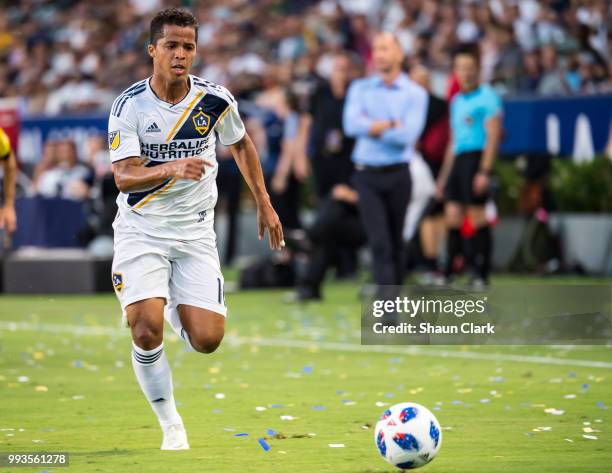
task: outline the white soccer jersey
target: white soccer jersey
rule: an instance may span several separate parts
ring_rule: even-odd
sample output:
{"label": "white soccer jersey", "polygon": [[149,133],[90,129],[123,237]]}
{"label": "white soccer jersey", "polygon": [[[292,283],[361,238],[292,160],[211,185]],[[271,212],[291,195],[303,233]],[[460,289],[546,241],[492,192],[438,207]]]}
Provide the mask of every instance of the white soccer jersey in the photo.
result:
{"label": "white soccer jersey", "polygon": [[231,94],[223,87],[190,75],[190,89],[184,100],[174,105],[159,99],[149,85],[150,79],[140,81],[124,91],[115,101],[112,108],[108,126],[110,155],[112,163],[131,157],[139,157],[147,168],[174,160],[197,156],[215,166],[205,168],[204,177],[199,181],[172,178],[151,189],[140,192],[120,193],[117,200],[119,210],[116,223],[129,225],[146,234],[156,237],[183,240],[196,240],[214,235],[212,225],[217,197],[216,178],[218,167],[215,151],[216,131],[222,144],[231,145],[242,139],[245,133],[245,127],[239,115],[237,104]]}

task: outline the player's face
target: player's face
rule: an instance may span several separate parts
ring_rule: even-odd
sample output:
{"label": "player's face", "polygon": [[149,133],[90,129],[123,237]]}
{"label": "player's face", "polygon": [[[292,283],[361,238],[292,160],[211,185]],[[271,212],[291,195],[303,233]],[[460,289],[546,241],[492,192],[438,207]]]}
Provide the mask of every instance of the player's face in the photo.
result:
{"label": "player's face", "polygon": [[172,82],[186,78],[189,73],[196,55],[196,42],[195,31],[193,27],[183,27],[175,25],[163,25],[164,36],[158,39],[155,45],[149,45],[149,53],[153,59],[154,71]]}
{"label": "player's face", "polygon": [[479,68],[476,59],[470,55],[460,54],[455,58],[454,65],[454,70],[461,90],[467,91],[477,88],[479,81]]}
{"label": "player's face", "polygon": [[372,52],[374,65],[377,71],[383,73],[388,73],[401,66],[401,62],[403,58],[403,54],[400,47],[395,39],[391,36],[387,34],[381,34],[374,39]]}

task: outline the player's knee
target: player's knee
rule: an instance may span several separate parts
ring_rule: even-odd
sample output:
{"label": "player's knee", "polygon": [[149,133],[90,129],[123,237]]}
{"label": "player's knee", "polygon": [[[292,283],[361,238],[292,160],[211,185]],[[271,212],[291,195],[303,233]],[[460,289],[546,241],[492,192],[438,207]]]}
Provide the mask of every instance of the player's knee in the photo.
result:
{"label": "player's knee", "polygon": [[132,327],[132,336],[135,344],[145,350],[150,350],[159,346],[162,342],[163,335],[161,330],[147,323],[139,323]]}
{"label": "player's knee", "polygon": [[191,344],[195,350],[201,353],[207,353],[205,354],[213,353],[220,345],[224,335],[223,331],[218,330],[210,332],[202,333],[204,332],[189,334]]}

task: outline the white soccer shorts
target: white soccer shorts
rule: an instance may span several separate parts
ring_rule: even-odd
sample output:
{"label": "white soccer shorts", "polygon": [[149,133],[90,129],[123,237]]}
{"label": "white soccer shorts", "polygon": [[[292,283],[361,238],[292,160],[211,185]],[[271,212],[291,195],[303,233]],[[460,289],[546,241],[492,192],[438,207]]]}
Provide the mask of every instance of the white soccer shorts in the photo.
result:
{"label": "white soccer shorts", "polygon": [[151,298],[165,298],[167,302],[166,312],[182,304],[203,308],[227,316],[223,289],[224,281],[221,271],[214,236],[206,240],[185,241],[159,238],[146,235],[131,227],[122,226],[115,228],[112,273],[113,286],[124,313],[127,306],[135,302]]}

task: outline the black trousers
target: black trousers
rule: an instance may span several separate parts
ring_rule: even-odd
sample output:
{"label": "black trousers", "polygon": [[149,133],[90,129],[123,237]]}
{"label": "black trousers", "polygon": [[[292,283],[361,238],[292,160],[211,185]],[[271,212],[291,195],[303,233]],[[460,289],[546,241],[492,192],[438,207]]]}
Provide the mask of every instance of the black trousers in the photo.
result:
{"label": "black trousers", "polygon": [[357,170],[354,176],[354,186],[359,196],[358,206],[359,212],[372,254],[374,282],[378,285],[402,285],[404,275],[403,229],[407,208],[411,193],[411,178],[408,164],[400,164],[376,169],[368,168]]}
{"label": "black trousers", "polygon": [[232,162],[222,161],[219,166],[218,171],[217,180],[219,201],[225,201],[228,220],[228,231],[225,251],[224,264],[229,265],[233,262],[237,249],[237,239],[239,230],[238,225],[238,219],[240,208],[240,202],[242,179],[241,175],[235,167],[236,165]]}
{"label": "black trousers", "polygon": [[266,177],[266,186],[269,191],[271,202],[280,219],[284,229],[298,229],[302,228],[299,216],[300,182],[296,179],[292,173],[288,180],[286,189],[282,193],[278,194],[271,189],[272,174]]}
{"label": "black trousers", "polygon": [[338,201],[329,196],[322,201],[313,225],[308,229],[308,235],[313,245],[311,256],[301,285],[308,287],[316,294],[320,294],[320,287],[325,277],[327,269],[332,265],[340,249],[350,249],[354,250],[366,243],[366,237],[358,213],[357,206],[344,202]]}

